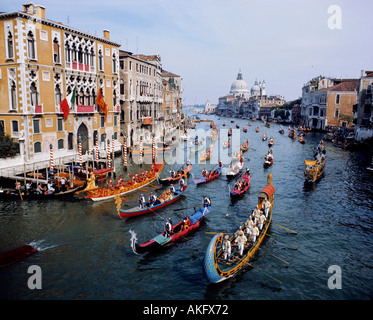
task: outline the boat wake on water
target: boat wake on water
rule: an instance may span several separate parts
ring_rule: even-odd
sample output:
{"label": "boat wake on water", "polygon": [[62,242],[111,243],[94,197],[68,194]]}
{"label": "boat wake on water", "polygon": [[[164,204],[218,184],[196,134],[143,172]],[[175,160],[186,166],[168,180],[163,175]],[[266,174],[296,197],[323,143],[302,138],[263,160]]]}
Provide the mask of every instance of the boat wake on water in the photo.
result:
{"label": "boat wake on water", "polygon": [[39,240],[29,243],[30,247],[31,246],[35,249],[39,251],[45,251],[45,250],[57,247],[57,245],[51,244],[50,245],[43,243],[46,241],[44,240]]}
{"label": "boat wake on water", "polygon": [[129,233],[131,234],[131,240],[130,238],[131,246],[131,247],[134,253],[138,255],[138,253],[136,251],[137,235],[134,231],[130,230],[129,229]]}

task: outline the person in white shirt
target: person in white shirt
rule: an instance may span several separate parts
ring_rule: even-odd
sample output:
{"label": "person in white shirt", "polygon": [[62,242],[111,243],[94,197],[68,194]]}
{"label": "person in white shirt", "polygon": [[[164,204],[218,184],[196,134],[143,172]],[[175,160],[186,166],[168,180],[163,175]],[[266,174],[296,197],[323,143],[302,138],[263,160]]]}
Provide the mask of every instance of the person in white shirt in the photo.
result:
{"label": "person in white shirt", "polygon": [[270,210],[271,205],[270,201],[267,199],[266,199],[263,204],[264,211],[266,219],[267,217],[268,219],[269,208]]}
{"label": "person in white shirt", "polygon": [[229,241],[229,237],[230,236],[226,235],[224,240],[222,248],[224,252],[224,258],[226,261],[228,257],[229,258],[231,254],[231,242]]}
{"label": "person in white shirt", "polygon": [[237,243],[239,252],[240,252],[240,255],[244,254],[243,253],[245,243],[246,245],[247,239],[245,235],[244,235],[243,231],[239,231],[238,234],[238,235],[235,241]]}
{"label": "person in white shirt", "polygon": [[254,243],[255,243],[256,239],[259,234],[259,230],[257,226],[255,224],[252,229],[251,241]]}
{"label": "person in white shirt", "polygon": [[145,199],[143,195],[144,194],[140,194],[139,199],[139,206],[140,208],[144,208],[145,204]]}
{"label": "person in white shirt", "polygon": [[266,218],[263,212],[262,212],[259,218],[259,230],[261,231],[266,220]]}

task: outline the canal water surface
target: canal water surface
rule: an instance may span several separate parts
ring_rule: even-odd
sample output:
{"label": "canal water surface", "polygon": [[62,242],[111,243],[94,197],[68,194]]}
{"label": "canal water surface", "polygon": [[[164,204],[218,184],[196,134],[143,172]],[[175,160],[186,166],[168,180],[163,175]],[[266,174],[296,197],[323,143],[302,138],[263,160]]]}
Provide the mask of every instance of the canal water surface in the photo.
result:
{"label": "canal water surface", "polygon": [[[240,124],[240,142],[250,139],[250,150],[244,154],[244,166],[250,168],[252,176],[250,191],[237,201],[231,203],[228,190],[233,186],[224,176],[199,187],[193,183],[193,177],[199,177],[203,168],[211,169],[215,164],[194,164],[185,195],[181,200],[157,212],[130,219],[119,219],[114,201],[94,202],[83,197],[66,200],[30,201],[0,201],[0,253],[29,243],[41,251],[20,262],[0,269],[0,299],[54,299],[197,300],[243,300],[262,299],[266,300],[373,299],[373,178],[365,169],[370,162],[369,153],[361,151],[342,151],[326,141],[327,155],[325,173],[321,180],[311,185],[304,184],[304,159],[312,159],[314,148],[323,136],[319,133],[307,133],[304,145],[290,139],[287,134],[281,135],[277,123],[267,129],[262,122],[253,122],[246,133],[241,131],[247,120],[236,120],[231,125],[230,118],[211,117],[220,129]],[[232,232],[247,218],[245,213],[256,205],[258,194],[265,185],[268,173],[273,174],[273,184],[276,188],[272,222],[297,232],[297,234],[272,224],[267,239],[249,267],[232,278],[218,284],[208,284],[203,274],[202,261],[213,232]],[[163,230],[165,217],[176,223],[194,209],[173,210],[202,204],[202,195],[210,196],[213,207],[199,230],[173,246],[156,253],[136,255],[130,247],[130,230],[136,232],[139,243],[149,240]],[[263,169],[263,158],[269,147],[260,139],[265,130],[274,138],[274,164],[269,169]],[[27,271],[34,264],[42,269],[42,290],[29,290],[27,283],[30,276]],[[340,289],[334,289],[327,283],[336,267],[341,271]],[[128,208],[137,204],[138,192],[126,195],[122,208]],[[115,160],[118,176],[128,179],[128,172],[122,171],[122,160],[118,156]],[[146,197],[152,192],[161,193],[152,186],[146,186],[143,192]],[[171,168],[178,169],[180,165],[166,165],[161,176],[166,176]],[[196,128],[209,129],[209,123],[199,123]],[[129,173],[141,170],[132,163]],[[260,133],[255,132],[255,126],[260,126]],[[221,126],[224,120],[228,126]]]}

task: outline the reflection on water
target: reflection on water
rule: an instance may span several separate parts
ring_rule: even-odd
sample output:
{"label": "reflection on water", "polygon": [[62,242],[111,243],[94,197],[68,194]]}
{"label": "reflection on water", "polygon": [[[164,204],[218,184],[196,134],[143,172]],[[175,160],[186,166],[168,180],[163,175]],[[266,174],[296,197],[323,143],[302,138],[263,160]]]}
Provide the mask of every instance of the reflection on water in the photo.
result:
{"label": "reflection on water", "polygon": [[[250,191],[234,202],[229,200],[229,188],[235,183],[223,176],[198,187],[192,181],[200,176],[204,167],[210,169],[216,164],[199,164],[196,156],[185,195],[175,203],[154,213],[129,219],[119,219],[114,201],[94,202],[82,197],[73,200],[23,201],[0,201],[0,253],[31,242],[41,251],[16,264],[0,269],[0,299],[224,299],[368,299],[372,297],[373,277],[372,233],[373,229],[373,202],[372,175],[364,169],[370,161],[369,153],[343,151],[326,142],[327,160],[324,175],[319,181],[309,184],[304,181],[304,159],[312,159],[314,149],[322,135],[318,133],[307,133],[305,145],[278,133],[279,125],[272,124],[271,128],[264,128],[263,123],[255,122],[245,134],[239,129],[240,143],[250,139],[250,149],[244,156],[244,166],[250,169],[252,176]],[[213,232],[230,232],[238,226],[257,203],[257,195],[265,185],[268,172],[273,174],[273,184],[276,188],[273,222],[297,231],[297,235],[272,224],[270,235],[251,263],[244,271],[220,284],[209,285],[203,276],[202,261]],[[211,197],[212,209],[201,228],[178,243],[159,252],[137,255],[132,252],[130,230],[136,232],[139,244],[162,232],[165,218],[171,218],[175,224],[189,213],[188,209],[177,211],[173,210],[202,204],[203,193]],[[43,290],[33,292],[27,288],[27,267],[33,264],[39,265],[43,272]],[[327,285],[329,265],[339,265],[343,271],[343,290],[329,290]],[[268,151],[268,144],[260,139],[264,131],[274,138],[274,164],[266,169],[262,168],[264,156]],[[142,169],[135,165],[130,166],[127,171],[122,170],[121,158],[116,158],[117,177],[125,179]],[[137,205],[138,193],[125,194],[127,201],[122,203],[123,209]],[[147,199],[151,191],[159,194],[165,189],[146,186],[143,192]],[[177,169],[181,166],[166,164],[160,177],[166,176],[171,168]],[[214,119],[220,129],[228,118]],[[210,123],[199,123],[197,128],[208,129]],[[243,128],[248,120],[236,120]],[[194,158],[189,154],[185,154],[183,159]],[[260,133],[255,132],[256,125],[260,126]],[[285,264],[274,256],[291,263]],[[281,285],[272,278],[281,280]]]}

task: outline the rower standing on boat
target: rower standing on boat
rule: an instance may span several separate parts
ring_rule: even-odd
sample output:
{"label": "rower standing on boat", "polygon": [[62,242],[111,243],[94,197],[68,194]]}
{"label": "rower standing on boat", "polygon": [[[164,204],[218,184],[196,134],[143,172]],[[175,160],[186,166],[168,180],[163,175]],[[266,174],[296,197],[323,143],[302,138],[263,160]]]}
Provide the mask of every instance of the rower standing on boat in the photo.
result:
{"label": "rower standing on boat", "polygon": [[144,208],[145,204],[145,199],[143,195],[144,194],[140,194],[139,199],[139,206],[140,208]]}
{"label": "rower standing on boat", "polygon": [[205,194],[203,197],[203,207],[207,207],[211,205],[211,203],[210,199],[207,198]]}
{"label": "rower standing on boat", "polygon": [[268,218],[269,208],[270,210],[271,205],[270,201],[267,199],[266,199],[263,204],[262,206],[264,209],[265,217]]}
{"label": "rower standing on boat", "polygon": [[179,189],[181,192],[183,188],[185,184],[185,183],[184,179],[181,177],[179,181]]}
{"label": "rower standing on boat", "polygon": [[223,243],[222,248],[224,252],[224,258],[226,261],[228,257],[229,258],[231,254],[231,242],[229,240],[229,236],[227,235],[226,234],[225,239]]}
{"label": "rower standing on boat", "polygon": [[165,228],[164,228],[165,230],[165,237],[170,237],[172,232],[172,222],[170,217],[167,221],[166,219]]}
{"label": "rower standing on boat", "polygon": [[171,177],[172,178],[176,177],[175,176],[175,171],[173,169],[170,171]]}
{"label": "rower standing on boat", "polygon": [[170,186],[170,191],[173,196],[175,193],[175,189],[172,183]]}
{"label": "rower standing on boat", "polygon": [[155,195],[151,192],[150,195],[149,200],[150,206],[153,206],[155,203],[157,199]]}
{"label": "rower standing on boat", "polygon": [[247,240],[246,236],[245,236],[243,231],[241,229],[238,233],[238,235],[235,241],[236,242],[238,246],[238,250],[240,251],[240,255],[242,256],[244,248],[245,243],[246,245]]}

